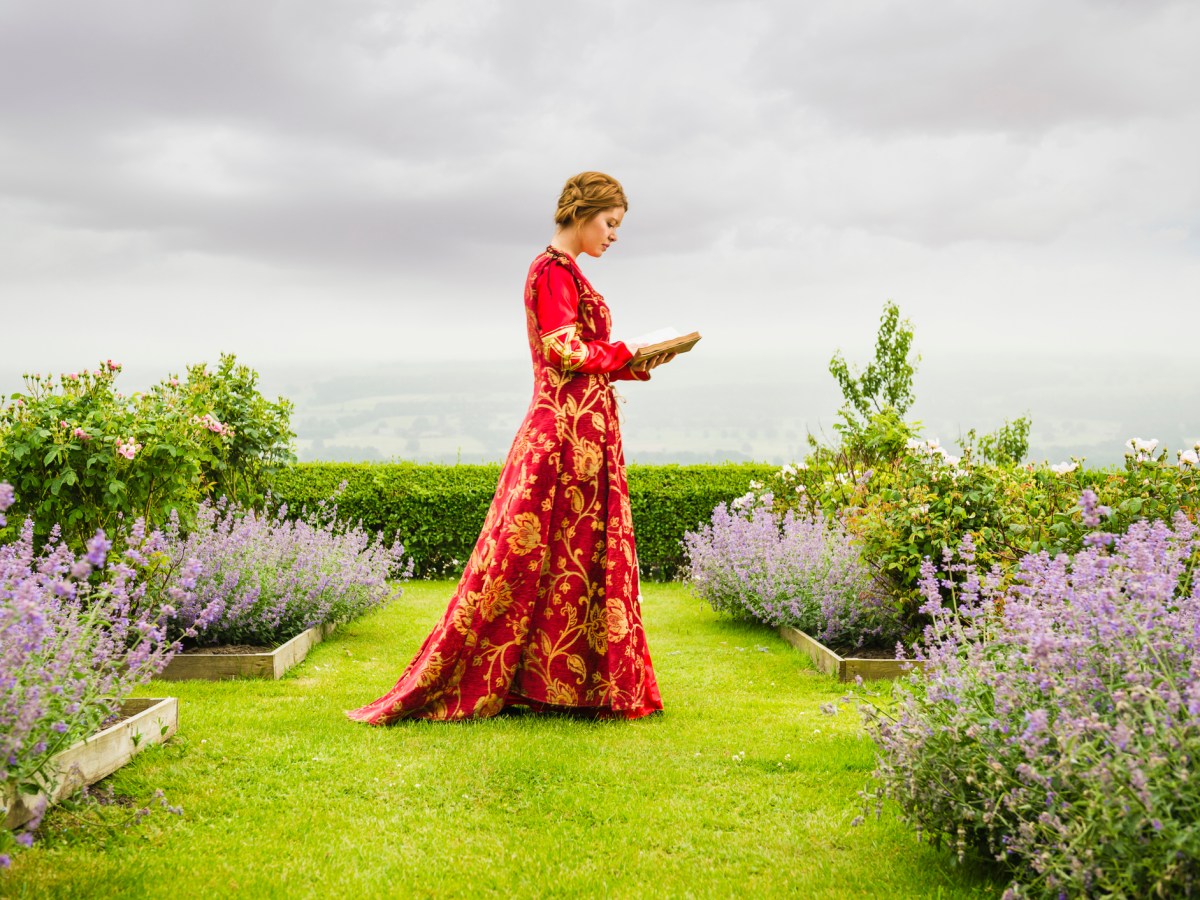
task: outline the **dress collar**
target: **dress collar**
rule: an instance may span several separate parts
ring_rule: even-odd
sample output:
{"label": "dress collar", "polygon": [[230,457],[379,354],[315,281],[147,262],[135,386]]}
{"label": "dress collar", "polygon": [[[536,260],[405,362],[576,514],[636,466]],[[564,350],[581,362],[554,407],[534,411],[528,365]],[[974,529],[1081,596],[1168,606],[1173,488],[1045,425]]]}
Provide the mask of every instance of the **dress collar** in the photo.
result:
{"label": "dress collar", "polygon": [[545,255],[551,258],[559,260],[567,265],[573,272],[575,276],[586,288],[590,293],[595,294],[595,290],[591,285],[579,266],[577,261],[569,254],[551,245],[546,246]]}
{"label": "dress collar", "polygon": [[575,258],[568,253],[557,248],[552,245],[548,245],[546,249],[547,254],[565,261],[567,261],[577,266],[578,264]]}

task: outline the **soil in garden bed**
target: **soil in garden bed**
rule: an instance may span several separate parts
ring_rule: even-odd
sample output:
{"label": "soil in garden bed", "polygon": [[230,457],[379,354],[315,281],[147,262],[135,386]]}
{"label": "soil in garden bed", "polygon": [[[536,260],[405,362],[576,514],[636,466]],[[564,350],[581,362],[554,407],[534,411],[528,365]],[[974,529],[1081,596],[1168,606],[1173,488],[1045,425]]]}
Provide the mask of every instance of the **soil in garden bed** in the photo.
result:
{"label": "soil in garden bed", "polygon": [[830,647],[833,651],[843,658],[866,659],[874,659],[891,660],[896,658],[894,648],[869,648],[849,649],[842,647]]}
{"label": "soil in garden bed", "polygon": [[272,646],[241,644],[219,645],[207,647],[195,647],[185,648],[179,652],[184,655],[195,654],[226,655],[236,655],[262,653],[270,653],[282,645]]}
{"label": "soil in garden bed", "polygon": [[133,714],[120,714],[119,713],[111,716],[102,721],[97,729],[97,733],[121,723],[132,717]]}

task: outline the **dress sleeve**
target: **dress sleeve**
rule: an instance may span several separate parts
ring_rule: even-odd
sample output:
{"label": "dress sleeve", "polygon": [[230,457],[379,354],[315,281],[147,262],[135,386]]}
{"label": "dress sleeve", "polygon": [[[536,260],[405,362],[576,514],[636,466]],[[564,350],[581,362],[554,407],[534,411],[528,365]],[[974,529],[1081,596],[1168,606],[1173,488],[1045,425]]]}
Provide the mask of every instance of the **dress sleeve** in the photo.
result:
{"label": "dress sleeve", "polygon": [[648,380],[627,368],[633,354],[624,342],[584,341],[579,337],[578,306],[579,302],[578,291],[572,276],[561,264],[549,264],[536,278],[536,312],[543,353],[550,364],[566,373],[600,374],[609,373],[616,379]]}

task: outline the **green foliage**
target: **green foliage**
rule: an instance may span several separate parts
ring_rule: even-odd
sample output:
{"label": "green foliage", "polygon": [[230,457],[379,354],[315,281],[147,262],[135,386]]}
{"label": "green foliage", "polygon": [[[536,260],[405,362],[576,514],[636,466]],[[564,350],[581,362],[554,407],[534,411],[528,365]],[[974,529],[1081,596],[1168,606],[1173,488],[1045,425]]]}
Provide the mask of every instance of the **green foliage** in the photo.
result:
{"label": "green foliage", "polygon": [[[296,461],[291,442],[295,436],[290,427],[293,404],[281,396],[271,403],[257,390],[258,373],[244,364],[239,364],[233,354],[222,354],[217,370],[212,373],[204,363],[188,366],[188,376],[182,390],[187,407],[206,426],[202,434],[204,452],[201,456],[201,475],[206,496],[214,498],[225,496],[244,506],[260,507],[274,475],[287,463]],[[206,424],[214,420],[225,428]]]}
{"label": "green foliage", "polygon": [[862,548],[864,558],[893,585],[912,613],[919,605],[920,564],[927,556],[940,565],[944,550],[957,548],[966,534],[972,535],[981,570],[996,565],[1007,579],[1024,553],[1072,553],[1082,548],[1085,535],[1098,529],[1085,524],[1080,506],[1082,491],[1092,489],[1106,510],[1099,531],[1122,534],[1134,520],[1145,518],[1169,521],[1180,511],[1194,519],[1200,511],[1200,468],[1170,463],[1165,449],[1157,457],[1128,455],[1123,469],[1087,469],[1077,463],[1062,466],[1000,465],[951,456],[935,443],[912,440],[892,459],[858,453],[848,447],[815,447],[803,463],[785,466],[766,481],[763,490],[772,494],[776,511],[794,509],[841,519]]}
{"label": "green foliage", "polygon": [[[902,455],[907,444],[919,434],[920,422],[905,422],[895,407],[888,406],[863,420],[852,421],[844,419],[844,423],[833,426],[841,433],[841,446],[834,452],[844,458],[849,468],[863,471],[880,464],[886,464]],[[821,444],[809,434],[809,444],[815,451]]]}
{"label": "green foliage", "polygon": [[1022,416],[1010,421],[1005,421],[996,431],[979,436],[974,428],[968,430],[964,439],[959,442],[965,449],[970,448],[975,456],[981,461],[1002,465],[1014,465],[1023,462],[1028,452],[1031,421],[1028,416]]}
{"label": "green foliage", "polygon": [[913,339],[913,329],[908,319],[901,320],[899,307],[889,300],[885,305],[876,339],[875,358],[859,375],[853,374],[840,351],[836,352],[829,364],[829,370],[840,386],[845,401],[843,416],[848,426],[852,427],[890,407],[896,411],[897,416],[903,416],[914,402],[913,381],[919,356],[910,362],[909,355]]}
{"label": "green foliage", "polygon": [[339,520],[350,523],[361,522],[366,532],[382,532],[388,542],[399,540],[416,563],[416,575],[430,577],[460,570],[472,551],[498,484],[500,465],[431,465],[408,462],[388,463],[313,463],[290,465],[277,474],[272,494],[274,502],[288,505],[290,517],[334,495],[343,481],[347,484],[337,498]]}
{"label": "green foliage", "polygon": [[202,495],[200,431],[176,390],[160,385],[147,393],[127,398],[114,390],[113,382],[121,366],[108,361],[95,370],[64,375],[58,383],[51,377],[25,376],[25,392],[12,394],[10,403],[0,414],[0,480],[13,484],[17,501],[8,514],[8,531],[15,531],[26,516],[34,520],[36,542],[43,543],[56,523],[61,526],[64,538],[77,548],[100,527],[112,534],[120,516],[143,516],[150,522],[165,523],[172,509],[178,508],[185,522]]}
{"label": "green foliage", "polygon": [[[424,578],[460,571],[471,553],[496,490],[500,472],[499,465],[435,465],[399,462],[395,463],[304,463],[286,467],[275,477],[274,500],[289,505],[292,516],[332,495],[343,480],[347,485],[338,498],[339,517],[348,522],[361,521],[368,532],[382,531],[389,542],[397,538],[416,563],[416,573]],[[672,578],[683,565],[682,535],[708,519],[715,507],[747,492],[753,481],[770,476],[775,467],[760,464],[629,466],[627,470],[641,574],[649,578]]]}
{"label": "green foliage", "polygon": [[152,526],[165,525],[174,509],[186,530],[202,498],[224,493],[246,504],[261,500],[278,465],[290,457],[289,404],[283,400],[268,404],[256,391],[257,374],[225,354],[216,373],[210,373],[204,365],[191,366],[185,383],[172,376],[146,391],[127,397],[115,389],[114,381],[122,366],[109,360],[92,370],[53,376],[25,375],[25,391],[11,394],[9,404],[0,410],[0,479],[13,485],[17,501],[8,514],[10,533],[28,516],[34,520],[36,542],[43,543],[57,523],[67,541],[77,548],[100,527],[112,534],[120,520],[142,517]]}

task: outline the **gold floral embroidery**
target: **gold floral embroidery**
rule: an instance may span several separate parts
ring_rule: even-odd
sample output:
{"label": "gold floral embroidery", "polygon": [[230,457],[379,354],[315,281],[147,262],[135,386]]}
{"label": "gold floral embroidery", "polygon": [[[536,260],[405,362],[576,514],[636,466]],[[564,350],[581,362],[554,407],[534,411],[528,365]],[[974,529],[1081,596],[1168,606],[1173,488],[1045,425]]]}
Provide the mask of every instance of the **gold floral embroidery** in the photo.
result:
{"label": "gold floral embroidery", "polygon": [[524,512],[516,515],[514,519],[509,526],[510,535],[508,541],[510,550],[517,555],[526,555],[538,547],[541,542],[541,524],[539,518],[535,513]]}
{"label": "gold floral embroidery", "polygon": [[494,693],[492,693],[479,698],[474,707],[473,714],[479,716],[492,716],[499,712],[503,705],[503,698]]}
{"label": "gold floral embroidery", "polygon": [[482,595],[481,610],[485,619],[490,622],[503,615],[513,601],[512,585],[507,580],[498,580],[486,585]]}
{"label": "gold floral embroidery", "polygon": [[418,687],[427,687],[437,682],[445,665],[446,661],[439,652],[434,652],[426,661],[420,672],[417,682]]}
{"label": "gold floral embroidery", "polygon": [[559,705],[576,705],[579,699],[576,690],[569,685],[557,679],[552,679],[546,687],[546,698],[548,703]]}
{"label": "gold floral embroidery", "polygon": [[608,625],[604,601],[590,603],[586,627],[586,639],[590,648],[598,654],[605,654],[607,649]]}
{"label": "gold floral embroidery", "polygon": [[594,442],[581,438],[572,448],[575,473],[580,480],[589,480],[594,478],[599,471],[602,460],[600,446]]}
{"label": "gold floral embroidery", "polygon": [[450,620],[450,626],[461,635],[467,635],[473,620],[478,594],[470,593],[462,598],[454,608]]}
{"label": "gold floral embroidery", "polygon": [[605,605],[607,624],[607,638],[610,643],[618,643],[624,639],[629,632],[629,625],[625,611],[619,604],[611,603]]}

